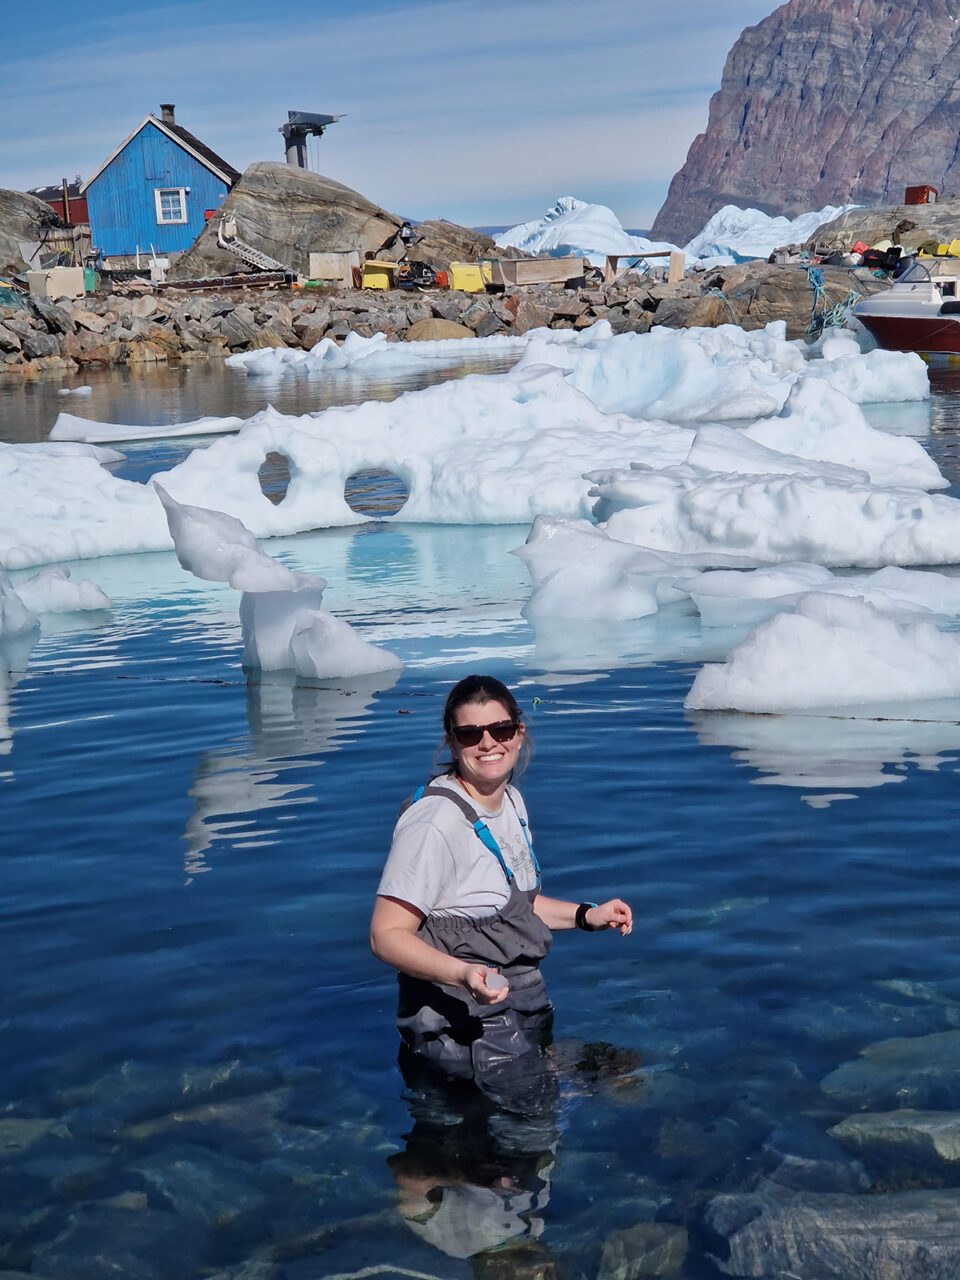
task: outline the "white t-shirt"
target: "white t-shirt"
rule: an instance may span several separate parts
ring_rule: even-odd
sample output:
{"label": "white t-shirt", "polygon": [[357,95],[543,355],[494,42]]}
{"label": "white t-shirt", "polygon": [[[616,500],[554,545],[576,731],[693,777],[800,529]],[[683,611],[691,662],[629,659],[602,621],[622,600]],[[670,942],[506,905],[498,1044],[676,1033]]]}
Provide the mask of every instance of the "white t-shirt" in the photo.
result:
{"label": "white t-shirt", "polygon": [[[395,829],[391,848],[379,885],[378,894],[403,900],[427,915],[454,916],[477,919],[492,915],[504,907],[511,891],[499,862],[476,834],[457,805],[441,797],[427,796],[413,803],[400,818]],[[437,778],[429,785],[448,788],[468,801],[488,826],[520,890],[530,890],[536,886],[536,870],[519,817],[528,818],[519,792],[508,786],[498,810],[488,810],[466,792],[450,777]]]}

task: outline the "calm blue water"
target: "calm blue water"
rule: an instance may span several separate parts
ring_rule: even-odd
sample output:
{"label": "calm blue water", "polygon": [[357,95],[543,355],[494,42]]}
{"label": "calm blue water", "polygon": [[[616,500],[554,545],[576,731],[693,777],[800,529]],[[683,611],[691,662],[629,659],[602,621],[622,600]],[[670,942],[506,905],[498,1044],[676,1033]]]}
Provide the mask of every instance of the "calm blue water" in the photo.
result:
{"label": "calm blue water", "polygon": [[[822,1077],[875,1041],[960,1028],[960,946],[954,848],[960,725],[685,714],[681,704],[706,649],[694,621],[679,617],[598,632],[535,637],[520,615],[528,584],[512,549],[526,529],[368,526],[271,542],[270,551],[330,579],[326,603],[409,664],[396,684],[315,688],[248,684],[240,668],[236,594],[188,577],[167,554],[74,564],[107,590],[112,612],[48,623],[0,700],[0,786],[4,887],[0,900],[5,977],[0,1005],[0,1268],[57,1280],[214,1275],[307,1280],[393,1266],[436,1277],[611,1274],[616,1232],[655,1222],[689,1230],[676,1275],[716,1276],[717,1239],[703,1227],[703,1207],[715,1193],[741,1191],[789,1163],[807,1190],[830,1189],[852,1159],[825,1131],[855,1108],[820,1090]],[[444,695],[469,670],[492,670],[518,689],[537,747],[524,787],[549,894],[577,899],[627,896],[638,920],[630,939],[561,934],[547,963],[556,1012],[561,1101],[539,1139],[411,1112],[395,1064],[394,979],[367,951],[367,918],[399,801],[429,775]],[[902,418],[957,477],[955,383],[941,374],[932,414]],[[920,1169],[912,1185],[950,1185],[949,1174]],[[473,1259],[450,1255],[457,1243],[487,1247]],[[5,392],[8,427],[17,402]]]}

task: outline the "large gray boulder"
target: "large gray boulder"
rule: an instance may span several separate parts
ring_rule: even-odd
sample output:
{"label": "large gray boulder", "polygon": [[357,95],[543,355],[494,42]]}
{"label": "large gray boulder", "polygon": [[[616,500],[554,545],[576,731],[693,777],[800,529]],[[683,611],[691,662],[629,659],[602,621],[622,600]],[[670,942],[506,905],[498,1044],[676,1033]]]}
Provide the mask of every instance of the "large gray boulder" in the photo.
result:
{"label": "large gray boulder", "polygon": [[26,271],[26,265],[20,251],[20,243],[34,243],[42,241],[45,231],[64,225],[51,206],[31,195],[10,190],[0,189],[0,274],[11,274]]}
{"label": "large gray boulder", "polygon": [[[404,219],[379,207],[360,193],[328,177],[287,164],[262,161],[249,166],[222,206],[223,217],[235,216],[238,238],[300,274],[308,275],[310,251],[358,250],[361,258],[370,253],[396,261],[402,248],[398,243],[384,249],[400,227]],[[481,256],[496,252],[491,238],[444,221],[428,221],[417,226],[418,239],[409,257],[445,269],[451,260]],[[220,216],[212,218],[189,251],[180,257],[170,275],[175,280],[227,275],[246,270],[234,254],[218,246],[217,237]]]}
{"label": "large gray boulder", "polygon": [[870,245],[888,238],[902,246],[905,251],[917,248],[928,240],[949,243],[960,235],[960,197],[922,205],[887,205],[853,209],[817,229],[809,243],[834,246],[848,251],[859,239]]}

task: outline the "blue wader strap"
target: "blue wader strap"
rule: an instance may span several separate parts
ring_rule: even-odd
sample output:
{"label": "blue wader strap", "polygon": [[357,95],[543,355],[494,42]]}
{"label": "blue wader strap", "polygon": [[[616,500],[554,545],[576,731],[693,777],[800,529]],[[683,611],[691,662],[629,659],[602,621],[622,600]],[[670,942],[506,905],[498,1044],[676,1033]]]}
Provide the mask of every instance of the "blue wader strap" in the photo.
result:
{"label": "blue wader strap", "polygon": [[[497,841],[483,820],[465,798],[445,787],[436,787],[427,785],[419,787],[401,809],[401,814],[414,803],[425,796],[438,796],[450,800],[459,808],[484,846],[497,859],[508,883],[512,884],[514,877],[503,856]],[[541,880],[541,872],[525,820],[520,815],[512,798],[507,791],[508,797],[516,813],[535,868],[537,889],[539,889]]]}

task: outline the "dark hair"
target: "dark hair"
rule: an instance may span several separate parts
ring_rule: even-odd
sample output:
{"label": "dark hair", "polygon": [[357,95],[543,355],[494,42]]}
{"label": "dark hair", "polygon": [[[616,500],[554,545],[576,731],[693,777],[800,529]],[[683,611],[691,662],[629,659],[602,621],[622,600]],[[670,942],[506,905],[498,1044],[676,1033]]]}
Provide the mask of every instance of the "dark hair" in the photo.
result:
{"label": "dark hair", "polygon": [[[511,718],[519,724],[523,722],[523,713],[512,692],[498,679],[490,675],[472,674],[460,680],[451,690],[445,703],[443,717],[444,743],[440,746],[450,748],[456,712],[460,707],[473,703],[482,704],[495,701],[501,703],[507,710]],[[518,775],[527,765],[532,749],[529,733],[525,732],[521,745],[520,753],[514,773]],[[450,770],[455,765],[451,761]]]}

